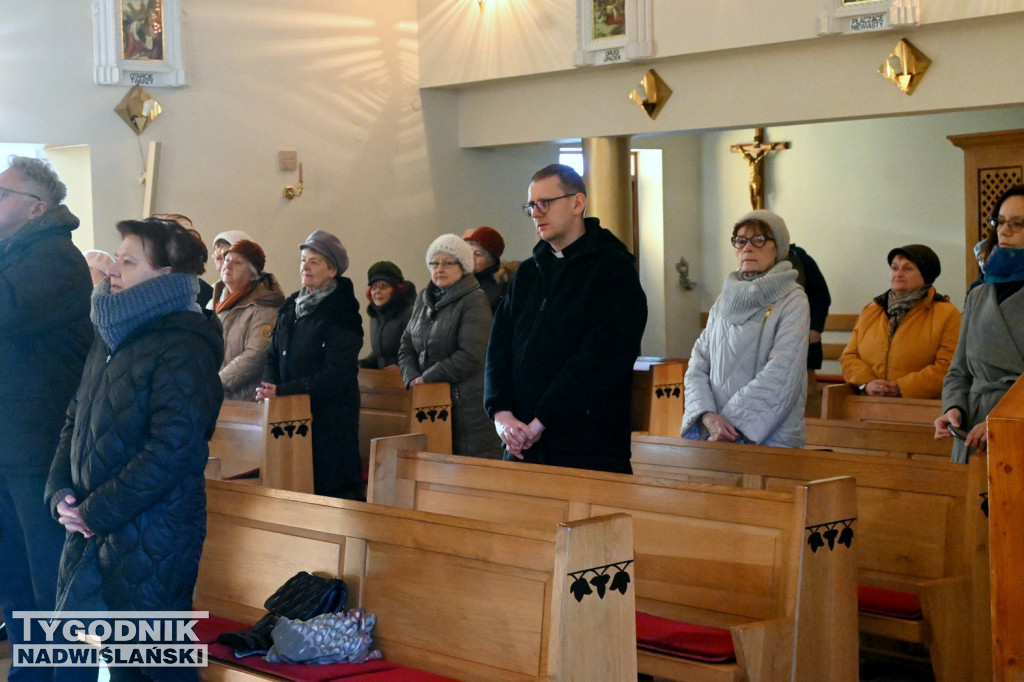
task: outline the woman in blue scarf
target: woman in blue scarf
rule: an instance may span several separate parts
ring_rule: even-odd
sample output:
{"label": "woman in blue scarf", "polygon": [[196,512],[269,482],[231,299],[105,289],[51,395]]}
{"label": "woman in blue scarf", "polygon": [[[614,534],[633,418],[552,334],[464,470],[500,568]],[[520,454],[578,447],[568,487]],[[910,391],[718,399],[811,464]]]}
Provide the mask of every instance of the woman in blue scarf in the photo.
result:
{"label": "woman in blue scarf", "polygon": [[[67,531],[58,580],[57,611],[190,611],[206,527],[205,465],[223,394],[218,372],[223,356],[222,331],[215,315],[202,312],[196,302],[198,274],[202,274],[204,246],[177,222],[159,219],[120,222],[116,227],[123,238],[109,274],[93,291],[91,316],[96,333],[77,394],[70,405],[45,492],[53,515]],[[111,681],[140,677],[198,679],[195,668],[110,668]]]}
{"label": "woman in blue scarf", "polygon": [[957,349],[943,385],[942,401],[943,413],[935,422],[936,438],[954,436],[953,426],[964,436],[955,438],[951,461],[965,463],[971,451],[985,451],[987,444],[986,417],[1024,370],[1024,267],[1024,185],[1017,185],[1006,191],[997,202],[989,223],[996,234],[998,248],[986,262],[984,283],[971,291],[965,304]]}

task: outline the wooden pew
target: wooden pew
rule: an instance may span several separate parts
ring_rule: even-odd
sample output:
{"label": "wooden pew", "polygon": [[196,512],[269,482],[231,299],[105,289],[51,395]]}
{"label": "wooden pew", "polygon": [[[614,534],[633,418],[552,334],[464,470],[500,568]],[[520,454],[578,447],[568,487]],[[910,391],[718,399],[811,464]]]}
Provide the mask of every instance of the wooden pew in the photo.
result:
{"label": "wooden pew", "polygon": [[1018,379],[988,416],[989,498],[990,509],[992,590],[991,597],[994,679],[1003,682],[1024,679],[1024,613],[1020,607],[1024,588],[1024,577],[1021,573],[1021,556],[1020,529],[1024,523],[1024,446],[1024,381]]}
{"label": "wooden pew", "polygon": [[413,387],[412,392],[406,389],[398,367],[386,369],[370,369],[360,368],[358,376],[360,395],[359,447],[364,468],[368,468],[369,462],[370,442],[375,438],[412,433],[427,433],[432,447],[441,452],[452,452],[450,384],[446,383],[421,384]]}
{"label": "wooden pew", "polygon": [[[681,359],[666,359],[639,357],[634,365],[632,395],[632,430],[654,435],[669,436],[679,436],[683,414],[683,377],[688,361]],[[431,446],[430,451],[438,452]]]}
{"label": "wooden pew", "polygon": [[950,460],[951,441],[947,439],[939,440],[934,439],[934,427],[915,424],[895,424],[826,419],[805,418],[805,448],[868,454],[877,454],[906,459],[915,459],[946,462]]}
{"label": "wooden pew", "polygon": [[917,424],[932,425],[935,419],[941,415],[941,400],[924,399],[892,398],[858,395],[853,386],[844,383],[825,386],[823,390],[822,407],[822,418],[902,424]]}
{"label": "wooden pew", "polygon": [[487,520],[509,520],[530,528],[549,528],[558,522],[620,511],[633,516],[636,566],[637,611],[699,625],[730,629],[737,659],[735,663],[705,663],[643,649],[638,651],[638,671],[660,678],[678,680],[853,680],[857,679],[855,564],[850,548],[840,545],[814,552],[807,542],[812,531],[826,524],[855,523],[854,483],[849,477],[797,485],[784,492],[751,491],[720,486],[696,485],[633,476],[425,453],[423,436],[409,435],[374,441],[368,499],[376,503]]}
{"label": "wooden pew", "polygon": [[266,487],[305,492],[313,492],[312,437],[312,420],[308,394],[276,397],[263,402],[223,401],[216,428],[209,445],[210,456],[219,460],[220,477],[224,478],[259,469],[259,477],[254,481]]}
{"label": "wooden pew", "polygon": [[989,631],[988,526],[982,507],[986,485],[984,458],[973,457],[968,465],[843,453],[633,436],[632,463],[635,473],[686,481],[703,481],[769,490],[785,490],[797,482],[842,475],[853,476],[857,481],[859,584],[916,593],[920,598],[924,619],[915,621],[861,613],[860,632],[928,645],[937,681],[989,680],[992,653],[987,641]]}
{"label": "wooden pew", "polygon": [[[633,574],[632,521],[623,513],[537,530],[210,480],[207,484],[208,528],[196,590],[195,609],[250,624],[262,617],[264,600],[299,570],[344,578],[349,589],[347,608],[359,607],[377,616],[374,644],[394,663],[463,680],[636,680],[634,587],[576,599],[571,589],[577,579],[612,571]],[[212,660],[204,679],[223,682],[268,678],[248,671],[235,661]]]}

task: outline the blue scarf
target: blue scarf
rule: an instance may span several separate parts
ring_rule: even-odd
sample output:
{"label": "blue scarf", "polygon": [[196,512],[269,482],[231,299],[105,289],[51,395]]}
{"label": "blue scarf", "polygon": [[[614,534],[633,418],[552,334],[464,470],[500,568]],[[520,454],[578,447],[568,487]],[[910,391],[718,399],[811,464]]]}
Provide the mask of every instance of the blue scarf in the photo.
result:
{"label": "blue scarf", "polygon": [[1024,248],[1000,248],[992,254],[984,266],[984,283],[1000,283],[1024,281]]}
{"label": "blue scarf", "polygon": [[109,278],[102,281],[93,289],[91,319],[112,354],[132,332],[150,322],[176,311],[189,311],[202,312],[195,299],[198,293],[198,278],[194,275],[182,273],[172,273],[154,278],[115,293],[111,293]]}

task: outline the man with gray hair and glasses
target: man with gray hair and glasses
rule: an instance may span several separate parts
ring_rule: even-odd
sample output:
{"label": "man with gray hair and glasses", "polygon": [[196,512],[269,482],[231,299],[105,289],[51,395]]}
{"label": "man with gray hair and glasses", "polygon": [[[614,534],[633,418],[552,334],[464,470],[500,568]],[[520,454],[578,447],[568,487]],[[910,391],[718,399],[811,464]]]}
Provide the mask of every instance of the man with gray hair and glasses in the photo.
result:
{"label": "man with gray hair and glasses", "polygon": [[[44,488],[69,403],[78,386],[92,337],[90,314],[91,277],[85,259],[72,242],[71,233],[80,223],[62,202],[67,190],[47,161],[11,155],[8,168],[0,174],[0,415],[0,604],[10,640],[16,645],[23,640],[22,623],[13,619],[13,611],[52,611],[55,604],[58,566],[66,532],[50,514],[44,502]],[[14,661],[8,678],[12,682],[53,679],[54,668],[22,667]]]}

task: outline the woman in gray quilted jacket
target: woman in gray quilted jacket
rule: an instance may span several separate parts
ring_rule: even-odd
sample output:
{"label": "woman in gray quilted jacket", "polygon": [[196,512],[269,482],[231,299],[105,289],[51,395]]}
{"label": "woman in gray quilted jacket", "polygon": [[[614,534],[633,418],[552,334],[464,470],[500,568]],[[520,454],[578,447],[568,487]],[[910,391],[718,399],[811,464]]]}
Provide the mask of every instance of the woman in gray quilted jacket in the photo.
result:
{"label": "woman in gray quilted jacket", "polygon": [[467,243],[454,234],[444,234],[437,238],[427,250],[427,263],[432,280],[417,298],[411,319],[403,334],[399,352],[399,362],[406,387],[419,383],[446,382],[451,383],[453,454],[501,458],[501,447],[497,435],[483,408],[484,366],[492,316],[488,301],[473,274],[473,251]]}
{"label": "woman in gray quilted jacket", "polygon": [[804,410],[806,399],[806,360],[810,319],[808,300],[787,257],[790,237],[783,218],[767,210],[756,210],[742,216],[733,227],[732,240],[739,268],[726,276],[722,292],[710,311],[707,326],[696,341],[685,376],[685,409],[682,431],[683,438],[795,447],[804,446]]}

